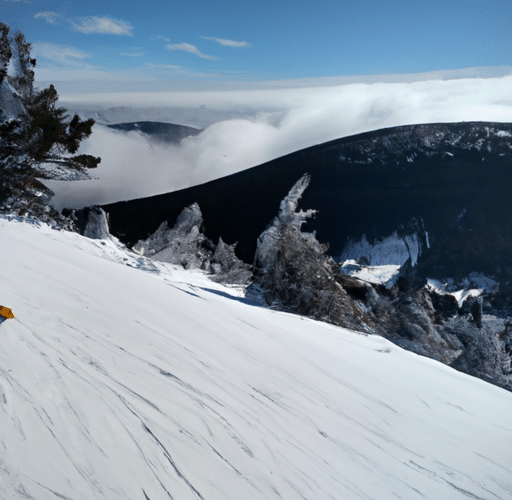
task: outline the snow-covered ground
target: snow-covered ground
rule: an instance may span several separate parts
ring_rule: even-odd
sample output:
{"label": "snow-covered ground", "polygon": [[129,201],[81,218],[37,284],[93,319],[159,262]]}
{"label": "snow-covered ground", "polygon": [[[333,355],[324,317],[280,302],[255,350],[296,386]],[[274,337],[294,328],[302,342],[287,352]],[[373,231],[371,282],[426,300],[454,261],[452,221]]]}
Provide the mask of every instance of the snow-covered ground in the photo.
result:
{"label": "snow-covered ground", "polygon": [[366,336],[312,320],[255,306],[241,296],[240,292],[209,281],[202,273],[185,271],[126,252],[111,241],[90,240],[76,234],[53,231],[47,226],[0,219],[0,304],[12,308],[16,316],[0,325],[0,498],[7,500],[69,500],[306,499],[310,500],[395,499],[508,499],[512,497],[512,394],[426,358],[407,352],[379,337]]}
{"label": "snow-covered ground", "polygon": [[[395,265],[402,266],[410,257],[412,266],[415,266],[422,252],[422,234],[414,233],[410,235],[399,236],[396,231],[391,235],[371,245],[364,234],[360,242],[350,241],[346,246],[338,260],[342,262],[350,260],[356,260],[364,256],[372,266],[382,266]],[[428,241],[428,235],[425,231],[425,241]]]}
{"label": "snow-covered ground", "polygon": [[358,279],[369,283],[385,285],[387,288],[391,288],[396,282],[399,276],[401,266],[391,264],[387,265],[373,266],[360,265],[357,261],[350,259],[342,262],[342,271],[346,274],[358,278]]}

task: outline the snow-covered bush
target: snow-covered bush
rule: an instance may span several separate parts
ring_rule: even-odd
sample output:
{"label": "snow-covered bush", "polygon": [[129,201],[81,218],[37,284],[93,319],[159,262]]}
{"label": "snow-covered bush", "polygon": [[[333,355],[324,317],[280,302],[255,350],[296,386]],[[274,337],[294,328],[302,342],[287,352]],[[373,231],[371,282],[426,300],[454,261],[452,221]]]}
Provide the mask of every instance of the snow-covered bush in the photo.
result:
{"label": "snow-covered bush", "polygon": [[223,242],[222,238],[219,237],[219,241],[212,257],[211,257],[209,270],[214,275],[211,279],[214,281],[229,284],[239,284],[243,285],[248,283],[252,277],[251,267],[238,259],[235,253],[236,244],[230,245]]}
{"label": "snow-covered bush", "polygon": [[203,220],[202,214],[199,205],[195,203],[183,209],[172,229],[169,228],[167,221],[163,222],[155,232],[148,239],[139,241],[132,247],[135,252],[157,261],[166,262],[182,266],[187,269],[201,269],[212,274],[212,280],[228,284],[246,284],[252,276],[249,266],[238,259],[235,254],[235,245],[228,245],[220,238],[217,246],[202,233]]}
{"label": "snow-covered bush", "polygon": [[456,317],[446,323],[446,330],[461,341],[464,346],[462,354],[450,364],[456,369],[495,384],[512,390],[511,360],[512,356],[512,332],[510,322],[499,318],[487,318],[479,328],[474,322],[468,321],[464,318]]}
{"label": "snow-covered bush", "polygon": [[108,217],[104,210],[98,206],[93,206],[88,208],[87,221],[84,231],[83,235],[89,238],[94,239],[107,239],[111,236],[109,234]]}
{"label": "snow-covered bush", "polygon": [[168,227],[167,221],[163,222],[154,234],[146,240],[137,242],[133,248],[136,252],[155,260],[180,265],[187,269],[201,269],[206,270],[209,264],[209,259],[213,253],[214,247],[201,231],[203,220],[202,214],[198,205],[194,203],[182,211],[172,229]]}

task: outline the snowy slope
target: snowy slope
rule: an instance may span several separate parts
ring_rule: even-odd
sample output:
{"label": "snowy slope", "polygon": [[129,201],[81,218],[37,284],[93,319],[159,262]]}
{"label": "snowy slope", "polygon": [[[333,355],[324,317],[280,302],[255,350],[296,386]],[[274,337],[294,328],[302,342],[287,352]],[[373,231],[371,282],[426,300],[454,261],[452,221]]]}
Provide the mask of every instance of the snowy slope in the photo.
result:
{"label": "snowy slope", "polygon": [[0,219],[0,303],[12,308],[17,318],[0,324],[0,499],[72,500],[303,499],[509,499],[512,495],[512,394],[401,349],[379,337],[365,336],[307,319],[253,306],[235,291],[209,281],[203,275],[152,262],[122,251],[109,241],[90,240],[73,233],[56,232],[45,226]]}

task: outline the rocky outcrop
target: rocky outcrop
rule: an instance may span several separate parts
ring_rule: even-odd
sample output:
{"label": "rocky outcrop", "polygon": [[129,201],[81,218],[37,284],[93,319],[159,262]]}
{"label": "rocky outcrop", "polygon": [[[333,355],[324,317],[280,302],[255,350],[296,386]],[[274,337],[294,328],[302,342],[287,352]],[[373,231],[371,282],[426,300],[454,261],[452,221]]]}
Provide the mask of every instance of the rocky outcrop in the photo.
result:
{"label": "rocky outcrop", "polygon": [[465,321],[460,318],[455,318],[446,323],[445,329],[447,333],[459,339],[464,346],[462,354],[451,363],[452,367],[458,370],[477,377],[502,387],[512,390],[512,372],[511,368],[512,352],[512,333],[509,321],[494,317],[483,315],[480,328],[475,324],[469,321]]}

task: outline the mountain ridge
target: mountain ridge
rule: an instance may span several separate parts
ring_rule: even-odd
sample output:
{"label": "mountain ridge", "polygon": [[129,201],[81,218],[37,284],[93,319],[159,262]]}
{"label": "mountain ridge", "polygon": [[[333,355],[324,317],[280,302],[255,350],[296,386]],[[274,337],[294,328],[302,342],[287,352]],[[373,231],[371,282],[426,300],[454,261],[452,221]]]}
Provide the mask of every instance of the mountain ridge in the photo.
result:
{"label": "mountain ridge", "polygon": [[137,131],[146,135],[154,140],[171,144],[179,144],[180,141],[186,137],[190,136],[194,136],[200,133],[202,129],[192,127],[173,123],[149,121],[138,121],[132,122],[110,124],[104,125],[112,129],[126,132]]}
{"label": "mountain ridge", "polygon": [[[420,256],[417,269],[422,275],[434,278],[452,277],[459,281],[473,271],[496,275],[506,281],[507,272],[502,270],[509,262],[512,249],[512,203],[507,186],[512,185],[512,170],[509,166],[512,158],[512,124],[489,122],[444,123],[394,127],[343,138],[301,150],[217,180],[171,193],[102,206],[110,216],[111,231],[129,245],[152,234],[164,219],[172,226],[183,207],[198,202],[204,217],[205,234],[215,242],[220,235],[230,245],[238,240],[237,255],[248,263],[252,263],[257,239],[276,214],[281,200],[297,180],[306,172],[312,176],[298,208],[319,210],[317,216],[304,227],[306,231],[316,230],[319,241],[330,244],[329,255],[339,259],[348,247],[366,238],[371,246],[397,233],[398,239],[416,235]],[[456,263],[456,252],[462,252],[461,262]],[[491,238],[497,241],[492,247],[485,243]]]}

